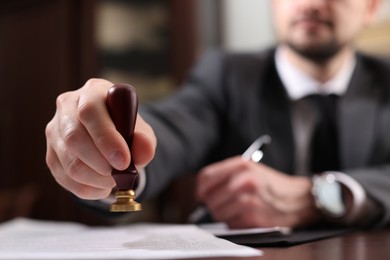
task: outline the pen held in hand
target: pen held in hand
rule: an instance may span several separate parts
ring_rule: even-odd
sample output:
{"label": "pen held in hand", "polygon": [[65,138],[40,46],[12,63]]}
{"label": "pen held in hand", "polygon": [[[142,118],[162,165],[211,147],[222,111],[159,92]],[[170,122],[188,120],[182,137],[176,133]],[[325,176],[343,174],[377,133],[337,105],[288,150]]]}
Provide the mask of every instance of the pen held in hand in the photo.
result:
{"label": "pen held in hand", "polygon": [[247,160],[250,160],[254,162],[258,162],[263,158],[264,154],[264,146],[270,144],[271,142],[271,137],[268,135],[262,135],[253,142],[242,155],[242,159],[243,158]]}
{"label": "pen held in hand", "polygon": [[[264,154],[264,148],[265,146],[270,144],[272,139],[269,135],[262,135],[255,140],[246,150],[242,155],[242,158],[249,161],[258,162],[263,158]],[[198,222],[206,216],[208,212],[207,208],[204,206],[199,206],[190,214],[189,218],[189,222],[193,223],[197,223]]]}

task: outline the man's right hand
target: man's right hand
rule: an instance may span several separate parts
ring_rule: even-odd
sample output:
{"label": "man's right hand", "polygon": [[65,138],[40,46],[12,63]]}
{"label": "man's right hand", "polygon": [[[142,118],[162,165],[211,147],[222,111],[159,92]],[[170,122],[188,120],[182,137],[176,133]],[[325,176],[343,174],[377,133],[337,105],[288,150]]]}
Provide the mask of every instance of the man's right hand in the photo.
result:
{"label": "man's right hand", "polygon": [[55,180],[66,189],[83,199],[101,199],[106,197],[110,194],[115,183],[111,175],[112,167],[122,171],[127,168],[133,158],[137,167],[145,167],[153,158],[156,146],[156,138],[151,127],[138,115],[135,127],[131,154],[124,139],[116,129],[109,115],[106,105],[106,98],[108,90],[114,83],[101,79],[91,79],[80,89],[62,94],[57,99],[57,106],[55,115],[46,128],[47,151],[46,156],[46,161]]}

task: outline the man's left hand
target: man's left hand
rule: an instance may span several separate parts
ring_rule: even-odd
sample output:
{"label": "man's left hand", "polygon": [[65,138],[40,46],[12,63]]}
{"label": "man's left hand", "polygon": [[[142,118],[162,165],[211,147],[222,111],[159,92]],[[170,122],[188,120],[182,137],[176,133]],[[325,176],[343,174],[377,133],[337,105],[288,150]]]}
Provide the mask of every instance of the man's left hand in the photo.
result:
{"label": "man's left hand", "polygon": [[235,228],[267,227],[272,226],[301,227],[308,226],[319,220],[320,215],[314,205],[311,193],[311,189],[312,185],[309,177],[301,176],[290,176],[269,167],[261,163],[256,163],[249,161],[237,156],[208,166],[201,170],[198,176],[197,183],[197,196],[208,208],[215,220],[227,223],[230,227]]}

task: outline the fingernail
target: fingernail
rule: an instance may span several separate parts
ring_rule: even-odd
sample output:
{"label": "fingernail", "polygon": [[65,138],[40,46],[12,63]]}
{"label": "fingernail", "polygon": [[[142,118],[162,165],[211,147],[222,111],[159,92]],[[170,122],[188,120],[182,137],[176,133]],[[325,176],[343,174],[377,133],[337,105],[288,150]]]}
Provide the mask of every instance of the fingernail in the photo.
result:
{"label": "fingernail", "polygon": [[114,168],[120,170],[125,168],[126,167],[125,162],[125,158],[123,154],[117,151],[115,151],[111,153],[109,157],[110,162]]}

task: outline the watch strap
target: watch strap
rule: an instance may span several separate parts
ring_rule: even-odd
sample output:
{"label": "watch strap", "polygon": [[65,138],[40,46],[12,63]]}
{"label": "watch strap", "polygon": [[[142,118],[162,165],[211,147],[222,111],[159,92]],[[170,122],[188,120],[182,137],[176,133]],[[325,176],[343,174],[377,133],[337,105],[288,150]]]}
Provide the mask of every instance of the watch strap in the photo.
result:
{"label": "watch strap", "polygon": [[[313,186],[312,193],[317,207],[323,214],[326,219],[333,223],[345,225],[353,225],[361,223],[366,219],[364,212],[365,213],[369,205],[369,201],[366,193],[362,186],[353,178],[345,173],[333,171],[328,171],[318,175],[313,176]],[[320,204],[316,188],[316,184],[317,178],[322,178],[326,180],[330,180],[335,181],[341,185],[345,189],[349,192],[351,196],[350,207],[349,206],[345,213],[339,216],[335,216],[326,211]],[[343,204],[346,204],[345,200]]]}

